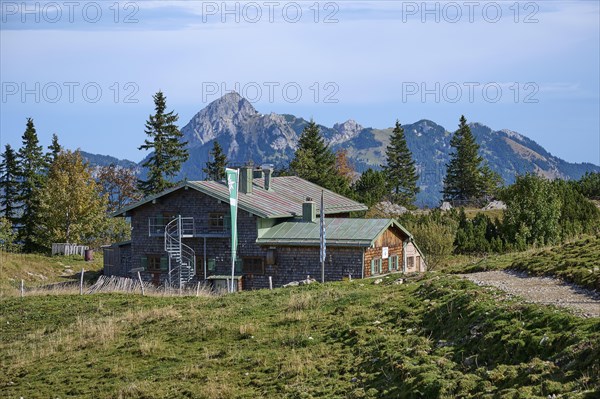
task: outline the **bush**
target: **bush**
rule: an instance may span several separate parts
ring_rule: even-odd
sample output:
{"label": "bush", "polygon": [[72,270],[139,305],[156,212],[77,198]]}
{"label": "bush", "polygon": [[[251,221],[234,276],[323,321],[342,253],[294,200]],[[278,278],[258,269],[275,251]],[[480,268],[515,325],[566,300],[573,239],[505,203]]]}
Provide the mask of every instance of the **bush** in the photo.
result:
{"label": "bush", "polygon": [[429,270],[435,270],[447,257],[451,255],[454,249],[454,243],[456,232],[456,222],[449,217],[443,219],[439,219],[439,215],[432,213],[432,215],[423,216],[417,220],[407,220],[404,224],[414,237],[415,241],[423,253]]}

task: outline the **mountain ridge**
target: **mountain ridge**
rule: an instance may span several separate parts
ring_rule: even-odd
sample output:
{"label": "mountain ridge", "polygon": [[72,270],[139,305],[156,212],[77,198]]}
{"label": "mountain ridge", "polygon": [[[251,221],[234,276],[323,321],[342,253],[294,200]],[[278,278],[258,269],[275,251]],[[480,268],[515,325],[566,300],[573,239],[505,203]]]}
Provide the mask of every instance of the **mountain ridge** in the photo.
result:
{"label": "mountain ridge", "polygon": [[[209,104],[193,116],[181,130],[191,155],[176,178],[194,180],[201,180],[205,177],[202,169],[206,164],[213,141],[218,140],[226,153],[230,164],[241,164],[252,160],[255,164],[272,163],[277,168],[286,167],[294,154],[300,134],[309,121],[291,114],[259,113],[250,102],[234,92],[225,95]],[[570,163],[552,155],[539,144],[520,133],[507,129],[495,130],[481,123],[474,122],[469,124],[480,147],[480,153],[493,170],[499,173],[508,184],[513,182],[517,174],[534,173],[550,178],[579,179],[586,171],[600,171],[600,166],[589,163]],[[403,125],[408,145],[413,154],[420,175],[419,184],[421,191],[417,198],[417,204],[423,206],[435,206],[439,203],[446,164],[449,160],[451,132],[431,120],[423,119],[416,122]],[[325,140],[333,151],[344,149],[357,171],[362,172],[370,167],[378,170],[385,159],[385,152],[393,128],[365,128],[352,119],[330,127],[318,125]]]}

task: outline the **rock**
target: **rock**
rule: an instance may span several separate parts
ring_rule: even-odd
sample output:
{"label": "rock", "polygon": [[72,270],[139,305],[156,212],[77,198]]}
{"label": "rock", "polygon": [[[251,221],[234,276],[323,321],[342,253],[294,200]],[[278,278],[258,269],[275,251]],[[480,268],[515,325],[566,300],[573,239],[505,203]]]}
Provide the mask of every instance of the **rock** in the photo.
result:
{"label": "rock", "polygon": [[378,210],[385,214],[401,215],[409,211],[408,210],[408,209],[400,205],[392,203],[388,201],[384,201],[379,203],[374,207]]}
{"label": "rock", "polygon": [[296,286],[312,284],[317,282],[318,281],[312,278],[308,277],[306,278],[308,279],[297,281],[292,281],[282,286],[283,287],[292,287]]}
{"label": "rock", "polygon": [[404,283],[404,279],[400,278],[401,279],[397,279],[396,282],[395,280],[393,284],[395,285],[399,285]]}
{"label": "rock", "polygon": [[382,283],[383,281],[383,279],[379,278],[380,279],[376,279],[373,284],[377,285]]}
{"label": "rock", "polygon": [[507,208],[505,203],[501,201],[495,200],[497,201],[492,201],[482,208],[482,210],[495,210],[499,209],[500,210],[504,210]]}
{"label": "rock", "polygon": [[440,209],[440,210],[444,211],[448,211],[452,209],[452,205],[448,202],[445,201],[441,204]]}

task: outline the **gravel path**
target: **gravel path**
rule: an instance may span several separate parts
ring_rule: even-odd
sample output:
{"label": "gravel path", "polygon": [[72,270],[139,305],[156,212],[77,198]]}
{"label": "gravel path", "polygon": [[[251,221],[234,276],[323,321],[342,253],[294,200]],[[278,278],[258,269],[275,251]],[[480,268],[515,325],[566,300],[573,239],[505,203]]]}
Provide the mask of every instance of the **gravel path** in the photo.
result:
{"label": "gravel path", "polygon": [[526,274],[512,271],[489,271],[483,272],[458,275],[482,286],[492,286],[500,289],[511,295],[523,297],[527,302],[564,307],[574,310],[576,314],[585,317],[600,317],[600,295],[591,290],[587,290],[577,286],[565,283],[557,279],[545,277],[531,277]]}

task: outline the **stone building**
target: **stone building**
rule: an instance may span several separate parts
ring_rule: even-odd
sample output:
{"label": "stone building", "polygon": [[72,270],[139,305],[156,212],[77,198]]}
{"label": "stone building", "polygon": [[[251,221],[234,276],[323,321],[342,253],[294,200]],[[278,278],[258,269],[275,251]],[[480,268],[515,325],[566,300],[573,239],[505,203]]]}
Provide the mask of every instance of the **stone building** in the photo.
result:
{"label": "stone building", "polygon": [[[340,280],[348,275],[359,278],[392,272],[425,271],[425,264],[409,233],[393,219],[350,219],[350,212],[367,210],[364,205],[294,176],[272,177],[270,169],[260,170],[244,167],[240,172],[238,207],[238,246],[235,264],[235,277],[238,289],[268,288],[270,276],[275,287],[310,276],[320,280],[321,266],[319,260],[320,208],[317,200],[324,191],[324,206],[327,252],[324,271],[326,281]],[[143,278],[158,285],[167,282],[173,285],[182,285],[208,279],[217,288],[226,286],[226,281],[231,278],[231,236],[229,194],[226,182],[204,181],[186,181],[173,188],[130,205],[116,212],[115,217],[129,217],[131,222],[131,241],[115,244],[104,248],[104,274],[109,275],[131,276],[139,271]]]}

